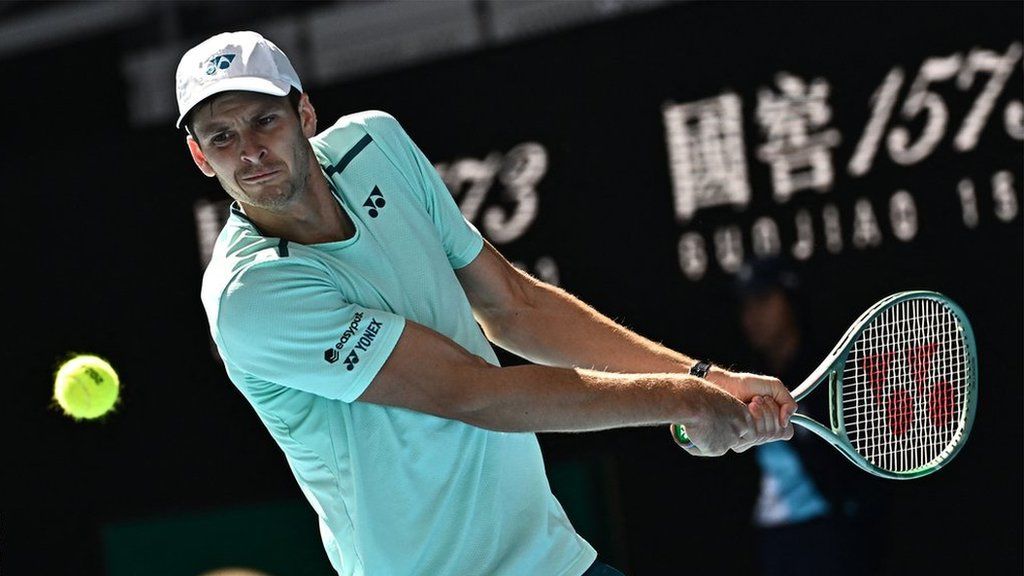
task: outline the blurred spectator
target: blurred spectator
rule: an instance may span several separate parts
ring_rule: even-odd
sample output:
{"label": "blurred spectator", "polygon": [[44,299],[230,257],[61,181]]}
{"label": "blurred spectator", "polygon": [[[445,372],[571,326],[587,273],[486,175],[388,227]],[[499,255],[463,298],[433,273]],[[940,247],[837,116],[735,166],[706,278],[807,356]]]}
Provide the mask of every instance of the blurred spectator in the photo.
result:
{"label": "blurred spectator", "polygon": [[[873,477],[852,465],[836,450],[798,425],[791,442],[776,442],[754,448],[755,456],[761,475],[760,488],[752,517],[759,553],[759,574],[796,576],[804,574],[857,575],[874,575],[882,573],[884,558],[878,549],[888,541],[884,480]],[[798,277],[776,258],[750,262],[738,273],[736,285],[741,325],[752,355],[746,369],[775,376],[792,390],[811,374],[835,342],[815,338],[801,309],[808,296],[802,293]],[[827,389],[819,388],[801,402],[798,411],[826,424],[829,418]]]}

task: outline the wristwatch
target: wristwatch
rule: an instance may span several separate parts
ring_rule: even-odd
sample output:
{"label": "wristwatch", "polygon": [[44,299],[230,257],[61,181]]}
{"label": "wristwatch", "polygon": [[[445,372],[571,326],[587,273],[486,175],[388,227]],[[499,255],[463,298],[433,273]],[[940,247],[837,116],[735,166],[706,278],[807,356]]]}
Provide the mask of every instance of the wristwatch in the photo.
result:
{"label": "wristwatch", "polygon": [[698,361],[689,369],[689,374],[696,376],[700,378],[706,378],[706,377],[712,366],[711,363],[704,361]]}

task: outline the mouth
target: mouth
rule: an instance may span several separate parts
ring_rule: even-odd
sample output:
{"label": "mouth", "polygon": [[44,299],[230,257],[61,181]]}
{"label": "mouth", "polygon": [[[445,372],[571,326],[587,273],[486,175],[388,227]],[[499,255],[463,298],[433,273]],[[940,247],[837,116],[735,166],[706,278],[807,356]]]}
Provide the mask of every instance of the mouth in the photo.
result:
{"label": "mouth", "polygon": [[246,176],[240,178],[241,181],[248,184],[252,184],[261,183],[271,179],[281,172],[280,168],[262,171]]}

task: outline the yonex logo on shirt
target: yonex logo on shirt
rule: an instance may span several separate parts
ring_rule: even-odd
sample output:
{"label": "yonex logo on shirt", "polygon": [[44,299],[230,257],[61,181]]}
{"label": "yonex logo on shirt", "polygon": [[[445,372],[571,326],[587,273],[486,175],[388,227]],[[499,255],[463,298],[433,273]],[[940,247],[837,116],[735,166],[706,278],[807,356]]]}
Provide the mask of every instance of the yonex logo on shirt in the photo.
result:
{"label": "yonex logo on shirt", "polygon": [[205,72],[208,75],[214,75],[218,69],[223,70],[229,67],[236,55],[234,54],[222,54],[212,58],[207,62],[207,66]]}
{"label": "yonex logo on shirt", "polygon": [[356,349],[365,352],[369,346],[370,346],[377,335],[382,325],[382,323],[371,318],[371,322],[361,337],[356,345]]}
{"label": "yonex logo on shirt", "polygon": [[348,371],[354,370],[355,364],[359,363],[359,358],[354,350],[345,358],[344,362]]}
{"label": "yonex logo on shirt", "polygon": [[[352,371],[360,359],[357,350],[365,353],[372,344],[383,324],[372,317],[370,322],[356,342],[355,347],[343,360],[347,370]],[[340,337],[338,343],[324,351],[324,358],[326,362],[332,364],[338,361],[341,356],[340,351],[355,335],[364,316],[363,312],[357,312],[347,328]]]}
{"label": "yonex logo on shirt", "polygon": [[381,192],[376,185],[373,190],[362,206],[369,208],[368,213],[371,218],[375,218],[380,214],[379,209],[381,209],[387,204]]}
{"label": "yonex logo on shirt", "polygon": [[358,350],[365,353],[373,342],[380,330],[382,323],[371,318],[371,322],[359,339],[355,347],[346,358],[344,362],[348,371],[354,370],[355,366],[359,361],[359,357],[355,351]]}

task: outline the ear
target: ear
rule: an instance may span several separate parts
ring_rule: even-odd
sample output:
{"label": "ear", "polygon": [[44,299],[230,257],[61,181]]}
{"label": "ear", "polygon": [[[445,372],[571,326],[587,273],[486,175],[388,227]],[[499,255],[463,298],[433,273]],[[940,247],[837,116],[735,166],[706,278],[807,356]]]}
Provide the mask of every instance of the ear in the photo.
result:
{"label": "ear", "polygon": [[316,113],[310,101],[307,93],[303,92],[299,100],[298,110],[300,122],[304,136],[307,138],[313,137],[316,133],[317,122]]}
{"label": "ear", "polygon": [[191,135],[187,135],[186,140],[193,160],[201,172],[205,175],[209,177],[215,176],[215,172],[212,167],[208,162],[197,141],[191,136]]}

